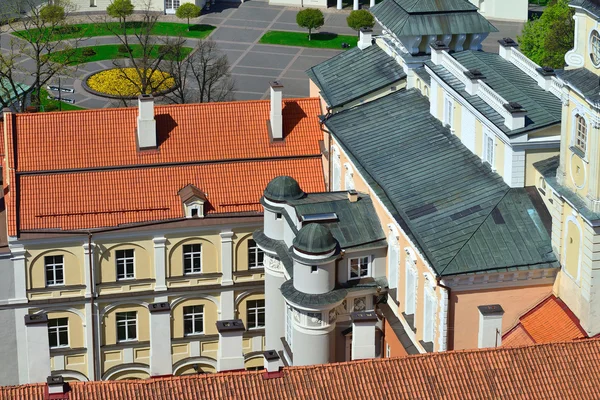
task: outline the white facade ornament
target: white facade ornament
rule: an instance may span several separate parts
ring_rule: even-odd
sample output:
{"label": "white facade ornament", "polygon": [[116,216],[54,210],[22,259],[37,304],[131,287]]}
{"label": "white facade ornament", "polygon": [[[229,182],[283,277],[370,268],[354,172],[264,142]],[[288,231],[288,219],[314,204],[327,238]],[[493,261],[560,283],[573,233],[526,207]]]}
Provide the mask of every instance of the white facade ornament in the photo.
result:
{"label": "white facade ornament", "polygon": [[577,13],[572,17],[575,21],[574,40],[574,48],[568,51],[565,55],[565,63],[571,67],[584,67],[584,56],[578,53],[583,50],[577,47],[579,42],[578,35],[578,31],[579,23],[578,19],[582,17],[585,18],[585,17]]}
{"label": "white facade ornament", "polygon": [[357,297],[359,298],[355,298],[353,303],[354,305],[353,311],[364,311],[366,308],[366,298],[364,297]]}
{"label": "white facade ornament", "polygon": [[332,309],[331,311],[330,309],[328,316],[329,314],[329,324],[331,324],[335,322],[337,318],[337,311],[336,309]]}

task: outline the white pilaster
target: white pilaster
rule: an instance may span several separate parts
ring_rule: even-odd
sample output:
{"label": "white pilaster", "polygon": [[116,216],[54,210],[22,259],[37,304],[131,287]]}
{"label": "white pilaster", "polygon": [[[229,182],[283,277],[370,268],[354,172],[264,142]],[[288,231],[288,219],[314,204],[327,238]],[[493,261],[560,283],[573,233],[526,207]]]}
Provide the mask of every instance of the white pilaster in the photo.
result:
{"label": "white pilaster", "polygon": [[435,118],[440,119],[437,108],[438,106],[438,93],[439,87],[438,83],[434,80],[432,78],[430,88],[430,114],[435,117]]}
{"label": "white pilaster", "polygon": [[225,320],[217,321],[217,329],[219,333],[219,340],[217,364],[217,371],[220,372],[225,371],[240,370],[244,369],[243,342],[243,334],[245,330],[243,323],[240,319],[235,320]]}
{"label": "white pilaster", "polygon": [[375,0],[370,0],[370,8],[374,7],[376,3]]}
{"label": "white pilaster", "polygon": [[265,273],[265,307],[266,325],[265,330],[266,348],[279,351],[284,349],[280,338],[285,337],[285,314],[286,316],[285,302],[280,290],[281,286],[285,281],[283,269],[283,264],[278,260],[267,254],[264,257]]}
{"label": "white pilaster", "polygon": [[20,303],[27,302],[26,283],[26,261],[25,257],[26,251],[22,245],[18,245],[12,246],[11,244],[10,248],[12,256],[11,260],[12,260],[14,276],[14,298],[9,300],[10,303]]}
{"label": "white pilaster", "polygon": [[[85,297],[90,298],[95,291],[95,275],[95,259],[94,254],[95,244],[86,242],[83,246],[84,252],[84,267],[85,283],[86,287],[85,292]],[[91,267],[90,264],[90,258],[91,260]]]}
{"label": "white pilaster", "polygon": [[221,241],[221,256],[222,278],[221,285],[233,285],[233,237],[234,233],[230,231],[225,231],[220,233]]}
{"label": "white pilaster", "polygon": [[359,0],[354,0],[353,3],[353,10],[358,10],[359,8]]}
{"label": "white pilaster", "polygon": [[220,301],[221,310],[220,311],[220,319],[225,320],[229,320],[235,318],[235,299],[234,290],[233,289],[229,290],[224,290],[221,292]]}
{"label": "white pilaster", "polygon": [[156,237],[153,239],[154,245],[154,258],[155,280],[155,291],[162,291],[167,290],[166,281],[166,237]]}
{"label": "white pilaster", "polygon": [[340,10],[343,8],[342,0],[337,0],[337,4],[336,8]]}
{"label": "white pilaster", "polygon": [[86,302],[84,307],[85,315],[85,323],[84,327],[85,337],[85,344],[86,350],[88,363],[87,364],[87,375],[90,380],[95,380],[96,378],[94,375],[94,352],[95,350],[93,345],[94,341],[93,320],[94,317],[92,304],[90,302]]}
{"label": "white pilaster", "polygon": [[171,332],[170,313],[171,309],[166,297],[160,302],[151,304],[148,306],[150,313],[150,375],[154,376],[171,375],[173,372],[172,368],[171,349]]}
{"label": "white pilaster", "polygon": [[[27,348],[26,327],[23,321],[27,312],[27,308],[17,308],[14,310],[15,316],[15,327],[17,350],[18,354],[27,354]],[[19,384],[25,384],[29,383],[28,364],[26,355],[18,360],[18,368]]]}
{"label": "white pilaster", "polygon": [[50,376],[50,358],[48,332],[48,319],[46,314],[35,314],[33,315],[25,315],[24,321],[26,328],[27,359],[28,377],[28,383],[36,383],[45,382],[47,377]]}

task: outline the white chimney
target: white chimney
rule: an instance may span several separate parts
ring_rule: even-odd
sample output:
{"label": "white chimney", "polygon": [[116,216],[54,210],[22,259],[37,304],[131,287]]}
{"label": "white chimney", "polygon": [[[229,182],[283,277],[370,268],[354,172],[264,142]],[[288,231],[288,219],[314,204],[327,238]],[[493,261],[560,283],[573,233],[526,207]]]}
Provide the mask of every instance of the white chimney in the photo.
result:
{"label": "white chimney", "polygon": [[352,360],[366,359],[375,358],[376,354],[375,338],[375,327],[378,320],[376,313],[373,311],[368,311],[366,312],[354,312],[351,314],[352,324]]}
{"label": "white chimney", "polygon": [[48,376],[47,379],[48,395],[54,395],[65,394],[69,385],[64,382],[64,376],[58,375],[56,376]]}
{"label": "white chimney", "polygon": [[493,305],[488,305],[478,306],[480,316],[479,317],[478,348],[498,347],[501,345],[502,335],[502,319],[504,312],[503,308],[498,304]]}
{"label": "white chimney", "polygon": [[140,150],[156,148],[157,146],[156,122],[154,116],[154,99],[152,95],[140,95],[138,98],[138,107],[137,130],[138,147]]}
{"label": "white chimney", "polygon": [[517,43],[511,38],[506,37],[500,40],[498,40],[499,45],[499,55],[506,60],[510,60],[512,55],[512,48],[514,47],[518,47],[518,43]]}
{"label": "white chimney", "polygon": [[276,81],[270,82],[270,122],[269,126],[272,140],[283,140],[283,123],[282,112],[283,104],[282,99],[283,89],[283,85]]}
{"label": "white chimney", "polygon": [[245,328],[241,319],[223,320],[216,322],[219,338],[217,364],[217,372],[229,371],[244,370],[243,339],[243,335]]}
{"label": "white chimney", "polygon": [[449,51],[449,47],[442,41],[436,41],[430,44],[431,52],[431,60],[435,65],[439,65],[441,64],[443,59],[444,53]]}
{"label": "white chimney", "polygon": [[372,44],[372,40],[373,30],[370,28],[364,27],[360,29],[359,38],[357,45],[359,49],[363,50],[371,46]]}
{"label": "white chimney", "polygon": [[279,356],[275,350],[268,350],[263,353],[264,358],[264,362],[265,374],[262,376],[266,379],[280,377],[281,373],[280,369],[282,365],[282,363]]}

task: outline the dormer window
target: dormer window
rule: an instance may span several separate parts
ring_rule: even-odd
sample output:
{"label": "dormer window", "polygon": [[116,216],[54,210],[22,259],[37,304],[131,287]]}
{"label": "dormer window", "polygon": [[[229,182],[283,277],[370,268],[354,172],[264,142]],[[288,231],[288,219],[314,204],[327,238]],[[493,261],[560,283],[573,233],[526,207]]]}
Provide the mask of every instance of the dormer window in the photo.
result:
{"label": "dormer window", "polygon": [[205,193],[204,193],[196,187],[190,184],[180,190],[178,194],[181,198],[183,204],[183,208],[184,214],[186,218],[203,218],[205,215],[205,204],[207,201],[207,197]]}
{"label": "dormer window", "polygon": [[600,67],[600,35],[597,30],[593,30],[590,37],[590,56],[591,60],[596,67]]}

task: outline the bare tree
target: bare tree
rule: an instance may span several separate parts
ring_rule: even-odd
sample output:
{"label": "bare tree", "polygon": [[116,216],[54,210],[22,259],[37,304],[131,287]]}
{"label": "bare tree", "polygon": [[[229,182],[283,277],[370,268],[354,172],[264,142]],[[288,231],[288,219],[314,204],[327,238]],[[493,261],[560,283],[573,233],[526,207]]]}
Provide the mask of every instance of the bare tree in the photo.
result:
{"label": "bare tree", "polygon": [[[233,92],[235,88],[234,80],[231,76],[230,67],[226,55],[220,52],[215,42],[209,39],[200,41],[186,59],[179,54],[167,63],[167,72],[175,79],[176,89],[164,96],[172,102],[179,104],[201,102],[216,102],[233,100]],[[176,47],[175,51],[181,51],[181,47]]]}
{"label": "bare tree", "polygon": [[[67,16],[76,9],[68,0],[55,0],[50,4],[41,7],[39,0],[10,0],[5,6],[10,9],[15,10],[13,15],[24,11],[24,15],[17,17],[10,18],[7,22],[8,31],[14,32],[17,36],[4,35],[9,41],[8,46],[3,46],[0,56],[0,88],[3,92],[7,93],[5,97],[16,96],[16,103],[20,103],[22,112],[27,104],[27,96],[31,99],[31,104],[38,107],[41,103],[41,91],[44,86],[57,75],[70,73],[74,70],[70,66],[76,59],[76,49],[83,38],[72,32],[67,24]],[[47,56],[57,51],[61,51],[61,57],[57,58]],[[63,36],[66,31],[70,33],[68,40]],[[30,84],[27,89],[22,83]]]}
{"label": "bare tree", "polygon": [[[104,23],[109,31],[113,33],[120,43],[126,58],[113,60],[113,65],[121,71],[121,77],[135,87],[138,92],[148,94],[157,92],[169,77],[165,74],[161,74],[163,62],[174,53],[173,48],[183,46],[179,39],[163,39],[154,35],[153,31],[161,14],[151,9],[151,4],[148,0],[143,6],[140,21],[129,21],[116,24],[107,17]],[[127,68],[133,68],[133,77],[126,73]],[[127,105],[125,98],[131,95],[123,95],[123,103]]]}

